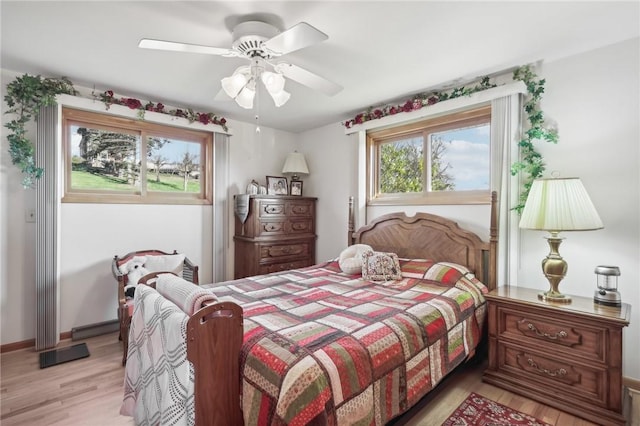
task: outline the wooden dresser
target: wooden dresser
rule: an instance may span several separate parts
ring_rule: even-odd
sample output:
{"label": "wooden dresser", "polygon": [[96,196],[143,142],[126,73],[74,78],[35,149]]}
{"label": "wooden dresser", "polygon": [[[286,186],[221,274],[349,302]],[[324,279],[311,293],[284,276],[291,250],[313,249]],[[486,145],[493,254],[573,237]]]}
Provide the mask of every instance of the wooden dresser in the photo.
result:
{"label": "wooden dresser", "polygon": [[235,278],[239,278],[304,267],[315,264],[315,246],[316,242],[315,225],[315,208],[317,199],[312,197],[293,196],[251,195],[249,203],[249,215],[244,225],[236,217],[234,238],[235,248]]}
{"label": "wooden dresser", "polygon": [[538,290],[512,286],[498,288],[487,295],[489,306],[488,328],[489,336],[489,366],[483,377],[484,381],[570,413],[601,425],[624,425],[622,391],[622,329],[629,324],[630,306],[623,303],[621,307],[611,307],[595,304],[592,298],[572,296],[571,304],[557,304],[540,301],[537,296]]}

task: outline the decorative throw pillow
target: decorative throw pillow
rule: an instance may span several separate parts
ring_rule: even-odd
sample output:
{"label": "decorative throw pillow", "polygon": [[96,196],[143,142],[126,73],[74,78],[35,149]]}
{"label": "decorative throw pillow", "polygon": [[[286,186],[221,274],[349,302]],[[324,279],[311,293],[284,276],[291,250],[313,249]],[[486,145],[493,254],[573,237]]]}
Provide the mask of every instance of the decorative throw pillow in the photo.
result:
{"label": "decorative throw pillow", "polygon": [[396,253],[390,253],[367,251],[362,254],[362,259],[363,263],[362,268],[362,275],[364,279],[375,281],[381,281],[398,280],[402,279],[402,275],[398,257]]}
{"label": "decorative throw pillow", "polygon": [[151,272],[172,272],[179,276],[183,275],[182,274],[185,255],[183,254],[174,254],[170,255],[148,255],[144,266]]}
{"label": "decorative throw pillow", "polygon": [[373,250],[371,246],[364,244],[355,244],[348,247],[341,252],[339,258],[339,265],[342,271],[351,275],[360,274],[362,271],[362,253]]}

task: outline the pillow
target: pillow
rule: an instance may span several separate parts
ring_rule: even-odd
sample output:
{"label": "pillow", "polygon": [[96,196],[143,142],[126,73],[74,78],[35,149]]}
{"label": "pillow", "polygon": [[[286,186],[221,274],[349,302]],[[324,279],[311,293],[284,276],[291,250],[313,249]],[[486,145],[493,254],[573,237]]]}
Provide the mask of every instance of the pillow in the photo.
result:
{"label": "pillow", "polygon": [[381,281],[398,280],[402,279],[402,275],[398,257],[396,253],[387,253],[381,252],[367,251],[362,254],[362,259],[363,263],[362,268],[362,275],[364,279],[374,281]]}
{"label": "pillow", "polygon": [[179,276],[182,274],[185,255],[183,254],[173,254],[169,255],[148,255],[144,266],[151,272],[172,272]]}
{"label": "pillow", "polygon": [[362,270],[362,254],[366,251],[373,251],[371,246],[364,244],[355,244],[348,247],[341,252],[338,260],[341,270],[346,273],[352,275],[357,274],[361,274]]}
{"label": "pillow", "polygon": [[438,262],[432,266],[429,270],[425,272],[423,278],[440,282],[444,284],[454,285],[463,275],[470,274],[470,270],[459,264],[448,262]]}
{"label": "pillow", "polygon": [[433,266],[435,262],[431,260],[421,259],[400,259],[400,263],[402,271],[402,276],[405,278],[416,278],[420,279],[423,278],[425,273]]}
{"label": "pillow", "polygon": [[459,278],[463,276],[472,273],[464,266],[450,262],[435,262],[431,260],[419,259],[400,259],[400,263],[402,271],[402,277],[408,278],[426,279],[452,285],[456,283]]}

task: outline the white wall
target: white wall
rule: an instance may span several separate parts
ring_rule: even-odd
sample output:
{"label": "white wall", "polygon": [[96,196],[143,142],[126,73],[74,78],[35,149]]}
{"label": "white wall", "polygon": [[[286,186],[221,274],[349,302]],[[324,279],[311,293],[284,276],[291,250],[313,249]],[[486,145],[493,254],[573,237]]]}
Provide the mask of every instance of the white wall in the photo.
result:
{"label": "white wall", "polygon": [[[569,264],[568,276],[561,284],[561,291],[591,298],[595,289],[594,266],[601,264],[616,264],[621,268],[620,290],[624,302],[632,305],[631,325],[624,330],[624,375],[640,380],[640,356],[635,346],[640,330],[640,288],[637,278],[640,274],[640,179],[638,170],[640,165],[639,94],[639,40],[635,39],[543,65],[538,71],[539,77],[547,79],[542,108],[548,119],[557,121],[560,137],[557,145],[540,142],[538,147],[546,162],[548,172],[559,170],[562,176],[578,176],[582,179],[605,225],[605,229],[591,232],[565,233],[561,253]],[[341,125],[337,123],[303,133],[301,150],[313,161],[309,184],[319,197],[317,250],[319,260],[337,256],[346,244],[347,210],[347,196],[357,194],[357,135],[346,136]],[[547,290],[548,283],[542,274],[540,263],[549,251],[542,232],[522,231],[521,258],[518,285]],[[470,215],[442,207],[434,213],[455,217],[461,227],[474,230]]]}
{"label": "white wall", "polygon": [[[640,38],[631,40],[547,64],[543,64],[540,74],[548,80],[541,107],[548,118],[557,121],[560,142],[556,145],[542,143],[539,148],[547,164],[547,173],[558,170],[563,177],[580,176],[604,224],[604,229],[586,232],[567,232],[560,235],[566,238],[559,249],[569,266],[567,275],[560,285],[561,292],[592,298],[596,287],[595,266],[608,264],[620,266],[619,288],[623,302],[632,305],[631,324],[624,331],[624,375],[640,379],[640,355],[637,349],[637,340],[640,335],[640,289],[638,278],[640,274],[640,107]],[[534,288],[547,289],[548,285],[541,272],[540,262],[549,250],[543,232],[523,231],[522,236],[520,283]]]}
{"label": "white wall", "polygon": [[[211,206],[187,206],[63,203],[61,208],[60,231],[60,330],[65,333],[76,327],[117,319],[117,289],[110,268],[114,254],[123,255],[134,250],[157,248],[166,251],[179,250],[200,266],[200,282],[211,282],[213,274],[211,266],[213,230]],[[0,318],[1,322],[0,337],[2,344],[24,341],[35,337],[35,223],[25,223],[25,211],[35,206],[35,191],[22,189],[22,177],[17,167],[12,165],[8,152],[7,129],[1,130],[0,167],[0,225],[2,232],[0,242]],[[265,184],[265,175],[280,175],[286,154],[295,149],[297,139],[293,134],[264,127],[258,135],[255,131],[255,125],[229,120],[228,124],[233,133],[230,142],[230,160],[228,200],[236,193],[243,192],[251,178]],[[2,70],[2,95],[4,99],[7,84],[20,74]],[[231,278],[233,274],[233,246],[230,242],[225,276]],[[233,207],[229,202],[229,240],[232,241]],[[36,125],[29,123],[29,135],[34,138]],[[3,114],[3,125],[12,117]]]}
{"label": "white wall", "polygon": [[[35,337],[35,272],[34,262],[35,250],[35,223],[25,223],[25,210],[35,207],[35,191],[23,189],[21,175],[17,167],[12,165],[8,150],[7,131],[4,126],[12,117],[5,115],[6,105],[2,101],[2,123],[0,149],[0,321],[1,325],[0,337],[3,344]],[[6,86],[16,75],[1,73],[1,95],[3,100],[6,93]],[[31,122],[28,128],[31,134],[35,134],[35,126]]]}

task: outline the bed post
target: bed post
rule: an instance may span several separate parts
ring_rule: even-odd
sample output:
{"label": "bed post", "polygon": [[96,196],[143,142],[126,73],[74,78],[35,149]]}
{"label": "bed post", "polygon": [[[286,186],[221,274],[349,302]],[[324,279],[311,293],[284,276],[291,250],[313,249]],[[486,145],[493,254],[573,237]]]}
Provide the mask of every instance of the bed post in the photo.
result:
{"label": "bed post", "polygon": [[240,306],[232,302],[225,301],[206,306],[195,312],[189,319],[187,325],[187,358],[193,365],[195,373],[194,392],[195,416],[195,425],[228,426],[243,426],[243,416],[240,404],[240,370],[239,366],[241,347],[243,340],[243,311]]}
{"label": "bed post", "polygon": [[355,230],[355,220],[354,201],[354,197],[350,195],[349,200],[348,223],[348,241],[347,245],[349,246],[353,244],[353,234]]}
{"label": "bed post", "polygon": [[493,191],[491,194],[491,206],[490,229],[490,238],[489,245],[490,243],[489,258],[489,281],[488,285],[490,290],[497,288],[497,267],[498,223],[497,192]]}

